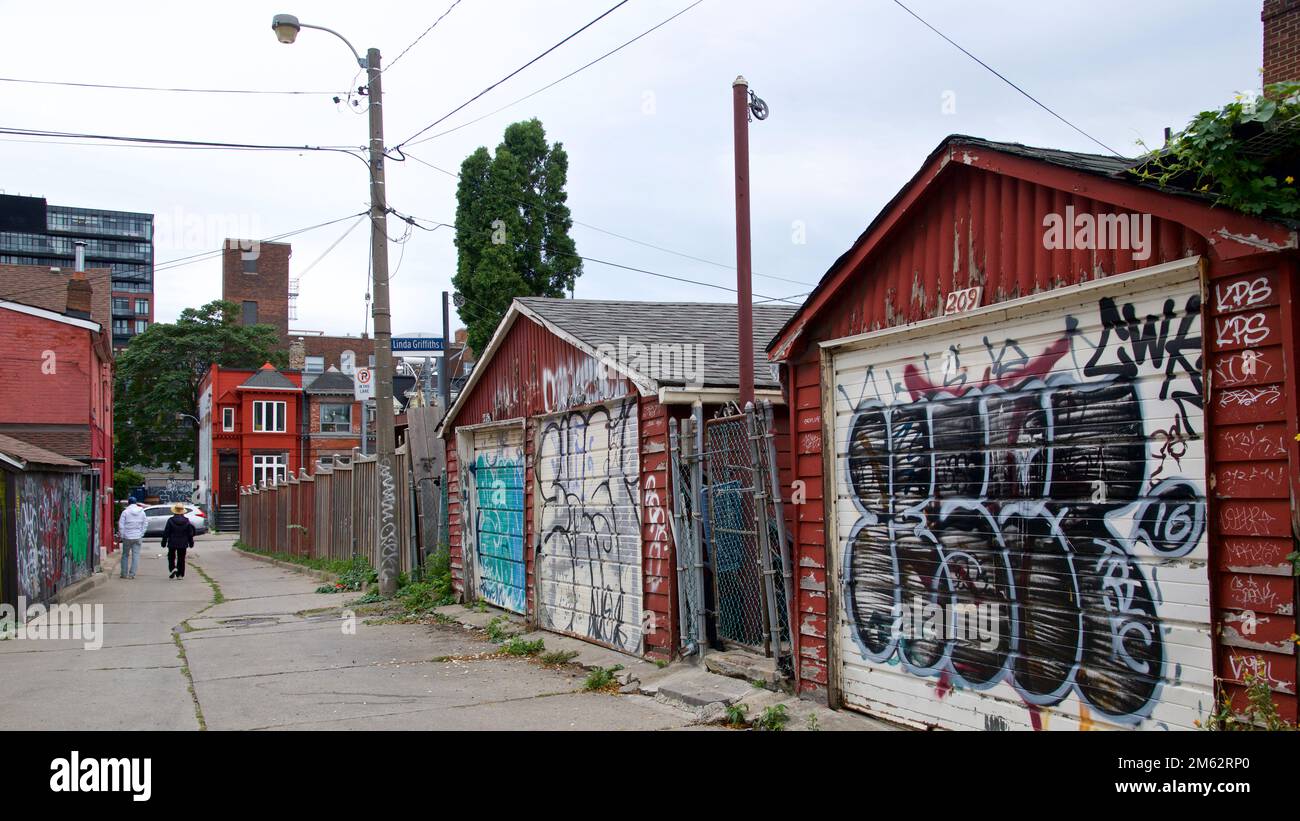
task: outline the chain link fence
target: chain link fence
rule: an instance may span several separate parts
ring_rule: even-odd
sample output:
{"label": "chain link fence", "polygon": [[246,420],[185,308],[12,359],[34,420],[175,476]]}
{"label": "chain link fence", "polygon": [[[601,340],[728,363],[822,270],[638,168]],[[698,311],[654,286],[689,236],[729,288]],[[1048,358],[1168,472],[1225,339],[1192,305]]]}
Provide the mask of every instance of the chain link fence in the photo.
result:
{"label": "chain link fence", "polygon": [[789,550],[780,496],[772,413],[768,402],[740,413],[706,420],[688,419],[669,429],[675,491],[674,527],[677,546],[683,650],[707,643],[712,634],[723,643],[738,645],[775,657],[787,672],[792,668],[789,602],[792,584]]}

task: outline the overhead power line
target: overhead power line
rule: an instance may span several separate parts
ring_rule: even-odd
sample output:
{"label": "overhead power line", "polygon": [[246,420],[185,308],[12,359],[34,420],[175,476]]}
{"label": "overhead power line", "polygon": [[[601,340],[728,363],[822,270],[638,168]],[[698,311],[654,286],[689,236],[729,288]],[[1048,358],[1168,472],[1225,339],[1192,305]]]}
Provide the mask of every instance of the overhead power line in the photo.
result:
{"label": "overhead power line", "polygon": [[574,38],[625,4],[630,0],[621,0],[596,17],[502,78],[491,84],[441,117],[416,132],[401,143],[396,148],[400,149],[403,145],[424,134],[495,88],[515,76]]}
{"label": "overhead power line", "polygon": [[[571,220],[575,224],[626,241],[666,253],[732,271],[736,270],[734,266],[679,251],[632,237],[577,220]],[[405,153],[404,156],[452,178],[459,179],[459,174],[440,167],[412,154]],[[813,283],[777,276],[762,274],[754,272],[754,276],[801,285],[813,285]],[[508,197],[526,208],[531,208],[535,206],[515,197]],[[546,215],[557,215],[553,212],[543,210]]]}
{"label": "overhead power line", "polygon": [[223,142],[152,137],[120,136],[21,128],[16,127],[0,126],[0,133],[23,137],[48,137],[58,139],[94,140],[160,147],[173,147],[242,150],[281,151],[319,151],[345,153],[363,160],[357,152],[364,151],[359,147],[269,144]]}
{"label": "overhead power line", "polygon": [[1117,157],[1124,158],[1121,154],[1091,135],[1039,100],[1002,74],[943,33],[899,0],[893,0],[897,5],[936,34],[1035,104],[1086,138]]}
{"label": "overhead power line", "polygon": [[0,82],[37,85],[112,90],[181,93],[252,95],[296,95],[329,96],[337,95],[343,93],[336,91],[289,90],[225,89],[128,85],[25,79],[20,78],[0,77]]}
{"label": "overhead power line", "polygon": [[408,53],[413,48],[441,22],[444,18],[448,16],[455,7],[459,5],[462,0],[454,0],[448,8],[427,28],[386,66],[382,71],[386,72],[392,69],[400,59]]}
{"label": "overhead power line", "polygon": [[[198,253],[165,261],[155,264],[154,269],[155,273],[204,261],[220,256],[226,250],[222,248]],[[257,240],[256,242],[274,242],[329,226],[351,219],[368,216],[369,210],[351,214],[335,219]]]}
{"label": "overhead power line", "polygon": [[644,37],[701,4],[705,0],[698,0],[620,45],[552,82],[532,92],[488,113],[440,132],[426,136],[410,144],[417,145],[454,132],[493,116],[549,89],[584,71]]}
{"label": "overhead power line", "polygon": [[[735,293],[737,289],[714,283],[682,277],[602,259],[576,254],[569,254],[543,249],[533,243],[521,242],[524,246],[558,256],[590,262],[631,272],[639,273],[658,278]],[[407,221],[425,222],[445,227],[448,223],[395,213],[400,218]],[[756,293],[752,295],[767,301],[790,301],[789,297],[775,297]]]}

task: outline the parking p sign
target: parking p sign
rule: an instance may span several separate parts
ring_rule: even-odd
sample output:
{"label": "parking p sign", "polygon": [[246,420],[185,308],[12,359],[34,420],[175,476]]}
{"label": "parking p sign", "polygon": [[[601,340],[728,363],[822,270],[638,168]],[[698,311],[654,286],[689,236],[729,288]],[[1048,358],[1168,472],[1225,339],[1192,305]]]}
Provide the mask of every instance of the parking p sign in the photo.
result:
{"label": "parking p sign", "polygon": [[359,401],[365,401],[373,398],[374,394],[373,389],[372,372],[370,368],[359,368],[355,369],[353,374],[354,384],[354,398]]}

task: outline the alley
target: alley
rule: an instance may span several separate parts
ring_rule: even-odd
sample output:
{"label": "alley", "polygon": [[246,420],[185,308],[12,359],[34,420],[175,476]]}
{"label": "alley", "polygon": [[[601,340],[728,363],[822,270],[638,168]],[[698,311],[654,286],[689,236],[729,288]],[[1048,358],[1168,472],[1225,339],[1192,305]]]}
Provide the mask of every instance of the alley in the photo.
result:
{"label": "alley", "polygon": [[[691,725],[696,716],[644,696],[584,692],[580,667],[550,668],[522,659],[490,657],[497,648],[480,633],[455,624],[369,624],[358,614],[354,633],[345,630],[342,595],[317,594],[318,579],[238,554],[231,537],[201,536],[186,579],[172,582],[156,547],[144,551],[136,581],[112,578],[75,601],[104,604],[104,641],[101,650],[84,650],[78,641],[0,641],[0,662],[10,697],[0,703],[0,727],[7,729],[446,729],[471,730],[544,729],[669,729]],[[214,604],[215,588],[223,601]]]}

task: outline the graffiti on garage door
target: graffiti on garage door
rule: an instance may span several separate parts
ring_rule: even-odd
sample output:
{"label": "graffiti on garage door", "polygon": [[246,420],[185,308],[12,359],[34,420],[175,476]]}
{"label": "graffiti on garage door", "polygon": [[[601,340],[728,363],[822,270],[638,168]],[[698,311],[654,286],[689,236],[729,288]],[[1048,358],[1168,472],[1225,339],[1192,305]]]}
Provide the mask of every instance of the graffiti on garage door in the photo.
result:
{"label": "graffiti on garage door", "polygon": [[[1160,292],[1133,302],[1109,297],[1017,325],[956,333],[910,345],[841,353],[836,359],[837,419],[844,490],[857,512],[856,522],[842,524],[844,626],[861,658],[846,661],[845,698],[891,700],[916,719],[927,708],[901,697],[881,695],[881,672],[932,680],[939,701],[960,691],[970,698],[987,690],[992,698],[967,702],[987,719],[1016,716],[1038,727],[1050,710],[1073,698],[1079,726],[1089,722],[1090,711],[1113,723],[1133,725],[1151,716],[1164,688],[1182,689],[1158,723],[1183,724],[1209,692],[1208,587],[1206,571],[1200,296],[1194,281],[1170,295]],[[917,607],[939,616],[931,628],[907,630]],[[956,631],[962,615],[978,615],[986,633]]]}

